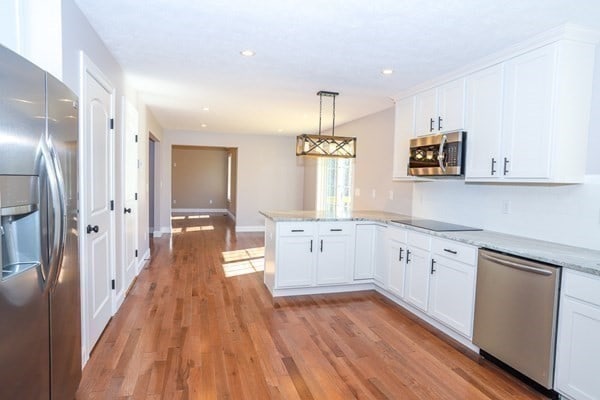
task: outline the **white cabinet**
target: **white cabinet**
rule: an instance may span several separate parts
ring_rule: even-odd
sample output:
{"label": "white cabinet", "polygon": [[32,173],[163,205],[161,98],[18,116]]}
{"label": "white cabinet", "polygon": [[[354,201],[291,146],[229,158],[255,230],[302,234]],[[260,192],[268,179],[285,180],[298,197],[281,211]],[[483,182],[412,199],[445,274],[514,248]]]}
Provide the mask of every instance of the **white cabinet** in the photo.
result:
{"label": "white cabinet", "polygon": [[316,285],[342,284],[350,282],[354,263],[355,222],[317,222],[318,232],[316,243],[318,247],[316,267]]}
{"label": "white cabinet", "polygon": [[420,309],[426,312],[428,308],[429,287],[430,265],[430,237],[431,236],[411,231],[407,234],[407,245],[405,269],[405,278],[404,299],[408,302]]}
{"label": "white cabinet", "polygon": [[408,176],[409,148],[410,139],[414,137],[414,120],[415,98],[412,96],[397,101],[395,107],[394,136],[393,161],[393,179],[412,179],[412,177]]}
{"label": "white cabinet", "polygon": [[376,284],[382,287],[387,287],[388,277],[388,271],[387,256],[388,252],[387,245],[387,233],[389,229],[387,226],[376,226],[375,230],[374,263],[374,268],[373,277]]}
{"label": "white cabinet", "polygon": [[502,63],[468,76],[466,84],[466,102],[467,158],[466,179],[474,181],[494,181],[500,179],[505,181],[575,183],[583,181],[585,170],[585,151],[589,126],[592,81],[595,47],[591,44],[567,40],[561,40],[509,59]]}
{"label": "white cabinet", "polygon": [[418,136],[461,129],[464,127],[464,114],[465,82],[464,77],[425,92],[420,93],[415,96],[415,134]]}
{"label": "white cabinet", "polygon": [[386,239],[387,247],[387,272],[388,276],[387,289],[399,297],[404,297],[404,288],[405,264],[407,249],[406,239],[407,235],[407,231],[404,229],[394,227],[390,227],[388,230],[388,234]]}
{"label": "white cabinet", "polygon": [[475,287],[475,275],[477,255],[477,248],[447,240],[434,238],[432,245],[431,274],[430,281],[429,314],[434,318],[467,337],[471,339],[472,333]]}
{"label": "white cabinet", "polygon": [[341,284],[350,283],[354,264],[354,222],[282,222],[277,224],[275,281],[277,289],[284,288],[305,287],[319,285]]}
{"label": "white cabinet", "polygon": [[581,274],[574,271],[563,270],[562,285],[563,289],[560,300],[555,377],[555,389],[560,393],[572,399],[600,400],[600,381],[599,377],[600,363],[600,278],[595,276]]}
{"label": "white cabinet", "polygon": [[355,232],[355,254],[354,275],[354,279],[357,280],[372,279],[374,270],[375,260],[375,247],[376,225],[372,224],[357,224]]}
{"label": "white cabinet", "polygon": [[296,223],[288,222],[283,222],[276,225],[277,233],[276,244],[277,248],[276,253],[276,259],[275,280],[276,288],[284,288],[308,286],[312,284],[314,279],[314,270],[316,259],[314,231],[314,224],[310,222],[300,222]]}
{"label": "white cabinet", "polygon": [[467,143],[466,166],[466,178],[487,179],[499,177],[499,166],[501,144],[504,66],[500,64],[486,69],[466,77],[466,119]]}

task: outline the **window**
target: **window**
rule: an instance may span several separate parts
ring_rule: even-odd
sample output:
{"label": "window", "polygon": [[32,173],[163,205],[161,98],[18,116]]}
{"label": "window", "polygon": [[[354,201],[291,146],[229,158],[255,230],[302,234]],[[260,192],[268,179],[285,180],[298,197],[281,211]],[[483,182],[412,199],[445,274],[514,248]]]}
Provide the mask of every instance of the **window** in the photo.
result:
{"label": "window", "polygon": [[318,211],[337,212],[349,211],[352,209],[353,163],[353,159],[341,158],[319,158],[317,168],[317,203],[316,207]]}

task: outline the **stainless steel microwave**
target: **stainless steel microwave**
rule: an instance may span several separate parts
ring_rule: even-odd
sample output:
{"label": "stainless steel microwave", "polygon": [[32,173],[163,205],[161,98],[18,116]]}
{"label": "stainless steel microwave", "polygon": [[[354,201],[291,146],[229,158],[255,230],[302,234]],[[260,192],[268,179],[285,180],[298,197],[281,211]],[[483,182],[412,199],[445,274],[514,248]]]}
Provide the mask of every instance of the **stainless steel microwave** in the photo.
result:
{"label": "stainless steel microwave", "polygon": [[466,138],[466,132],[462,131],[456,131],[440,134],[436,134],[414,138],[410,140],[410,149],[408,169],[408,175],[417,176],[464,176],[464,161]]}

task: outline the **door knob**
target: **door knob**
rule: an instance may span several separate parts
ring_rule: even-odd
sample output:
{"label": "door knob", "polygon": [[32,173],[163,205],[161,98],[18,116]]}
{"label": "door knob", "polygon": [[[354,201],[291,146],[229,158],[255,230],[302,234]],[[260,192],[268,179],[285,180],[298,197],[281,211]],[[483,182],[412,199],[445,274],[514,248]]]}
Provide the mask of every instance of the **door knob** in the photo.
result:
{"label": "door knob", "polygon": [[92,232],[98,233],[99,231],[99,226],[97,225],[94,226],[88,225],[86,229],[87,233],[90,234]]}
{"label": "door knob", "polygon": [[124,208],[124,213],[131,213],[132,209],[131,211],[131,208]]}

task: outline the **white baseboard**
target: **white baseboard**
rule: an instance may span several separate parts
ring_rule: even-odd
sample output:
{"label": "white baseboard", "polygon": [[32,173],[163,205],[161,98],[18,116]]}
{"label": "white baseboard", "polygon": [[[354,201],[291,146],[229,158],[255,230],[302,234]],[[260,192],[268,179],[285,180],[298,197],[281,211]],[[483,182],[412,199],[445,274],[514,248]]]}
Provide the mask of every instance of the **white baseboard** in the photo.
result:
{"label": "white baseboard", "polygon": [[236,216],[229,210],[227,210],[227,213],[232,220],[235,221],[236,221]]}
{"label": "white baseboard", "polygon": [[163,233],[161,230],[157,230],[153,231],[153,237],[161,237]]}
{"label": "white baseboard", "polygon": [[236,226],[235,230],[237,231],[235,232],[264,232],[265,230],[265,226],[263,225],[257,225],[255,226]]}
{"label": "white baseboard", "polygon": [[191,208],[172,208],[170,213],[224,213],[228,213],[228,209],[218,208],[211,209]]}
{"label": "white baseboard", "polygon": [[149,247],[144,253],[141,258],[138,259],[138,262],[136,266],[136,275],[138,275],[145,265],[146,264],[150,261],[151,256]]}

